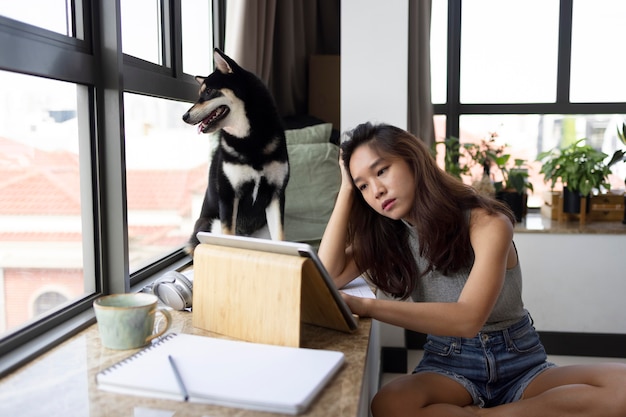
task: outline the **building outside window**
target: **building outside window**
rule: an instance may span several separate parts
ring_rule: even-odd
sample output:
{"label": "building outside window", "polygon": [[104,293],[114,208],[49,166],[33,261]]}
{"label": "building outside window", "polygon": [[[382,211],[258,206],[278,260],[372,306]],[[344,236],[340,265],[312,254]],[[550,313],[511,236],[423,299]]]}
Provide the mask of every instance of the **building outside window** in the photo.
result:
{"label": "building outside window", "polygon": [[[198,86],[193,76],[212,73],[213,27],[213,2],[200,0],[113,0],[109,2],[50,0],[0,2],[0,171],[0,357],[89,310],[94,299],[104,293],[127,291],[133,284],[186,258],[183,249],[198,214],[206,184],[210,139],[182,121],[182,116],[196,98]],[[16,365],[4,361],[0,373]]]}

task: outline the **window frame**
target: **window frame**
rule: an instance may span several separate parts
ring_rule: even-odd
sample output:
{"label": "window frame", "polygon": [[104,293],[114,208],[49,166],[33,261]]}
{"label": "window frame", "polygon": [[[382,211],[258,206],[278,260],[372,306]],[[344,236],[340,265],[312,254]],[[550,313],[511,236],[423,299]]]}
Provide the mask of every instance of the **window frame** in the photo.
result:
{"label": "window frame", "polygon": [[454,136],[459,138],[460,132],[460,117],[464,115],[549,114],[559,114],[563,115],[578,114],[621,114],[626,113],[626,102],[571,103],[570,98],[570,87],[573,4],[573,0],[559,0],[559,29],[556,102],[552,103],[496,103],[482,104],[460,103],[460,92],[461,20],[462,0],[448,0],[447,31],[447,80],[446,103],[433,105],[435,115],[446,116],[446,137]]}
{"label": "window frame", "polygon": [[[95,322],[92,306],[94,300],[104,294],[137,291],[166,268],[175,268],[191,260],[181,247],[131,274],[129,267],[124,138],[124,91],[174,100],[193,102],[197,94],[197,84],[193,76],[182,72],[181,0],[161,0],[164,65],[153,64],[122,53],[121,44],[120,0],[103,2],[92,0],[75,0],[67,3],[70,7],[75,38],[0,16],[0,69],[74,83],[80,86],[78,96],[79,108],[88,109],[89,115],[79,124],[81,148],[90,150],[80,154],[81,178],[91,184],[91,203],[82,208],[82,218],[93,218],[93,227],[84,231],[83,240],[93,244],[85,254],[85,270],[93,269],[95,277],[95,291],[60,308],[0,338],[0,377],[8,373],[77,333]],[[225,0],[212,0],[214,45],[224,48]],[[19,53],[27,49],[29,54]]]}

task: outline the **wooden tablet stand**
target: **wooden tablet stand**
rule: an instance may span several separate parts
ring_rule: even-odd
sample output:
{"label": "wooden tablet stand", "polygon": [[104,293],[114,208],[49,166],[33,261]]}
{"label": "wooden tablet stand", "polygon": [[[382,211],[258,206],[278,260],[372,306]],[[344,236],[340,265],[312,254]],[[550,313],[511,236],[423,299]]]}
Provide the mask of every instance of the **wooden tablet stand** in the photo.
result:
{"label": "wooden tablet stand", "polygon": [[192,326],[247,341],[269,344],[299,347],[302,322],[347,332],[351,331],[325,282],[312,261],[304,257],[204,244],[196,246],[194,254],[193,311]]}

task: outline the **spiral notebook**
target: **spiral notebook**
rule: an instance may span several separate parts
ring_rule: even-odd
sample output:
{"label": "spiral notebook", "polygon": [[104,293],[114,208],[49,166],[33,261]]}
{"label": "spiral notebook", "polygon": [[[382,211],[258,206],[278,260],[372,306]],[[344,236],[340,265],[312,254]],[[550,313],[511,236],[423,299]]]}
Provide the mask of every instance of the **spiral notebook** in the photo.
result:
{"label": "spiral notebook", "polygon": [[98,373],[96,378],[99,389],[119,393],[185,401],[184,392],[169,361],[170,355],[174,361],[190,402],[213,404],[224,406],[290,414],[299,414],[305,411],[324,387],[340,369],[344,361],[343,352],[259,344],[214,338],[196,335],[171,333],[156,343],[124,360]]}

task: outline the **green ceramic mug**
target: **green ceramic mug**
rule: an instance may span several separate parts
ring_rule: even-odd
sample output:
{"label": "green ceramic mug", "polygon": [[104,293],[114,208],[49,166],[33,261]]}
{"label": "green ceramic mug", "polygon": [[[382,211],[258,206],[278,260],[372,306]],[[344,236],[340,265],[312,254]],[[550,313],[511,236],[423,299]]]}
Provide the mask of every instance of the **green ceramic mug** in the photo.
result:
{"label": "green ceramic mug", "polygon": [[[118,350],[139,348],[148,344],[155,338],[161,336],[169,329],[172,320],[170,314],[167,310],[157,308],[158,299],[155,295],[143,293],[129,293],[104,296],[94,301],[93,305],[97,320],[100,337],[103,345],[108,348]],[[157,312],[163,315],[166,322],[162,329],[155,333],[154,325]]]}

